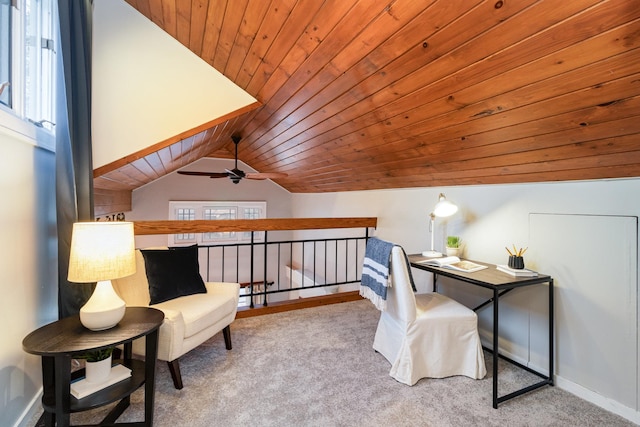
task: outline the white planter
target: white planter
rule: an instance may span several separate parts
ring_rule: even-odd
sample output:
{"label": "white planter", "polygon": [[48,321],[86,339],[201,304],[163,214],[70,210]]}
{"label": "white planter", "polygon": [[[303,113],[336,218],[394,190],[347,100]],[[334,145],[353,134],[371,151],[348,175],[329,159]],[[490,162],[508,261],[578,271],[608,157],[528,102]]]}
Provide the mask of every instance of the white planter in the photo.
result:
{"label": "white planter", "polygon": [[97,362],[86,362],[85,371],[86,381],[90,383],[98,384],[106,381],[109,377],[111,369],[112,361],[112,357],[111,354],[108,358]]}
{"label": "white planter", "polygon": [[460,248],[454,248],[446,247],[446,252],[447,256],[459,256],[460,250]]}

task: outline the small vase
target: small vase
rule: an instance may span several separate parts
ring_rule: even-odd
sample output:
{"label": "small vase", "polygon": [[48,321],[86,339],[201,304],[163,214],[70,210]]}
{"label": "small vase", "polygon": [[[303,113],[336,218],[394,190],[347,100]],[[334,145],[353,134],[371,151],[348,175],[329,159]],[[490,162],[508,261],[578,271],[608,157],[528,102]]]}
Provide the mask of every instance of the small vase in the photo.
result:
{"label": "small vase", "polygon": [[109,377],[111,369],[112,363],[112,358],[111,354],[108,358],[97,362],[86,362],[85,367],[85,373],[86,381],[90,383],[98,384],[106,381]]}

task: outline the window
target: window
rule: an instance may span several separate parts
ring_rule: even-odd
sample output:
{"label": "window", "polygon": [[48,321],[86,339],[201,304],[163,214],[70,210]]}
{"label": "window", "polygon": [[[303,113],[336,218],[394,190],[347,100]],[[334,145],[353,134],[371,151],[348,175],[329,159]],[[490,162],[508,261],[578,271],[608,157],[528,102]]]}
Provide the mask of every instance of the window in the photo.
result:
{"label": "window", "polygon": [[[261,218],[261,210],[260,208],[252,207],[245,207],[244,210],[244,218],[247,219],[257,219]],[[244,238],[248,240],[250,240],[251,236],[251,232],[245,232],[244,234]]]}
{"label": "window", "polygon": [[[191,208],[177,208],[175,211],[175,219],[187,221],[188,220],[195,220],[195,209]],[[188,233],[184,234],[178,234],[174,235],[176,243],[192,243],[196,241],[196,237],[194,233]]]}
{"label": "window", "polygon": [[[172,220],[223,220],[246,219],[259,219],[266,218],[266,202],[229,202],[197,201],[170,201],[169,206],[169,213],[168,218]],[[251,238],[251,232],[208,232],[204,233],[175,234],[169,236],[169,245],[208,244],[244,242],[249,242]],[[264,232],[256,232],[254,236],[254,241],[262,241]]]}
{"label": "window", "polygon": [[10,85],[11,77],[10,73],[12,61],[11,60],[12,29],[11,25],[12,21],[11,17],[12,13],[11,0],[0,0],[0,103],[11,107],[11,89]]}
{"label": "window", "polygon": [[[203,220],[234,220],[238,218],[238,210],[236,206],[221,206],[219,207],[207,207],[203,208]],[[213,242],[225,240],[226,241],[236,240],[236,232],[212,232],[210,233],[204,233],[202,237],[203,242]]]}
{"label": "window", "polygon": [[52,131],[55,112],[55,86],[57,21],[55,11],[55,0],[0,0],[0,104],[10,108],[18,116],[27,119],[38,126]]}

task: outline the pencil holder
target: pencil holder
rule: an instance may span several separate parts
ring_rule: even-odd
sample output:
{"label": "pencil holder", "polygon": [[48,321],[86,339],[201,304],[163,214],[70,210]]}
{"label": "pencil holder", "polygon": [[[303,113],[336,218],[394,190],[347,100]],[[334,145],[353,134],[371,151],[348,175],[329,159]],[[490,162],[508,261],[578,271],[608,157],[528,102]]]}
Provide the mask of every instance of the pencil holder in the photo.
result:
{"label": "pencil holder", "polygon": [[511,255],[513,256],[509,256],[508,265],[510,268],[515,269],[524,269],[524,260],[522,256]]}

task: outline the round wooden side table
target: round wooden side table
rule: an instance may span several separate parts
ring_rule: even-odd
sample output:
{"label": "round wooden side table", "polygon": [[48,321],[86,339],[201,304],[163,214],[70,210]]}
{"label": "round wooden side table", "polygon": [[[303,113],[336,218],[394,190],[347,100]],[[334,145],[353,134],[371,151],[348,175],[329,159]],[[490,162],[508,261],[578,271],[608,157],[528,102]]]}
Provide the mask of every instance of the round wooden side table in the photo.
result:
{"label": "round wooden side table", "polygon": [[[47,426],[70,426],[70,413],[88,410],[114,402],[120,401],[99,425],[113,424],[130,404],[130,394],[145,384],[145,419],[135,425],[153,426],[153,418],[155,378],[155,367],[157,355],[158,330],[164,319],[163,311],[147,307],[127,307],[124,317],[115,327],[102,331],[92,331],[84,327],[80,322],[79,315],[68,317],[44,326],[32,332],[23,339],[23,348],[25,352],[42,356],[43,396],[44,419]],[[113,362],[120,363],[132,370],[131,377],[121,381],[80,399],[76,399],[70,392],[70,385],[72,381],[84,376],[84,369],[71,373],[71,361],[73,357],[86,352],[115,346],[124,344],[123,358]],[[145,336],[145,360],[132,359],[132,341]]]}

